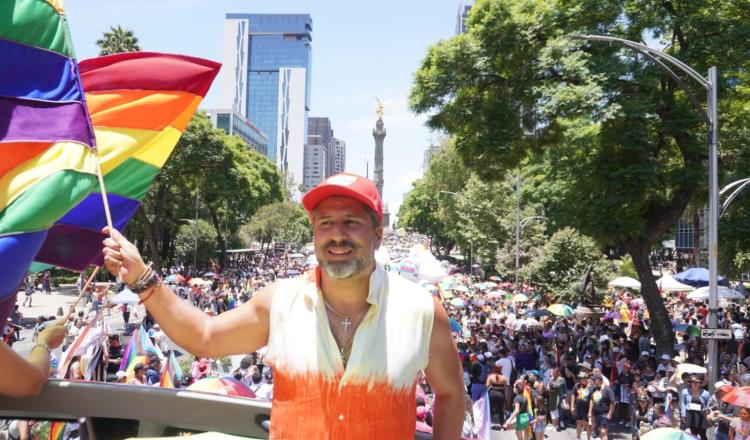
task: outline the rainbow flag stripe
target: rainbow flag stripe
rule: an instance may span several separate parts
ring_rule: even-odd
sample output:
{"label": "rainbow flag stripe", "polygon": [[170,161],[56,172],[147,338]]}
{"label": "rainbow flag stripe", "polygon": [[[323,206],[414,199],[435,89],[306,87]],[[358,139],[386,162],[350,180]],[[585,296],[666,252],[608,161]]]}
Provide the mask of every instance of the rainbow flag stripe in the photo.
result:
{"label": "rainbow flag stripe", "polygon": [[66,427],[67,423],[65,422],[55,421],[51,422],[49,435],[49,440],[63,440]]}
{"label": "rainbow flag stripe", "polygon": [[92,148],[95,144],[93,128],[88,116],[78,65],[75,59],[67,24],[60,1],[30,0],[5,0],[0,3],[0,67],[0,137],[0,262],[0,317],[4,323],[5,312],[15,304],[15,292],[25,275],[30,263],[44,242],[53,223],[86,197],[96,185],[96,162]]}
{"label": "rainbow flag stripe", "polygon": [[[94,127],[107,196],[115,228],[123,229],[138,207],[150,184],[166,161],[218,72],[220,65],[211,61],[185,56],[141,52],[120,54],[82,61],[80,69],[90,115]],[[36,256],[35,261],[79,271],[91,264],[102,265],[101,242],[104,237],[100,232],[106,223],[101,195],[96,188],[52,226],[43,245]]]}

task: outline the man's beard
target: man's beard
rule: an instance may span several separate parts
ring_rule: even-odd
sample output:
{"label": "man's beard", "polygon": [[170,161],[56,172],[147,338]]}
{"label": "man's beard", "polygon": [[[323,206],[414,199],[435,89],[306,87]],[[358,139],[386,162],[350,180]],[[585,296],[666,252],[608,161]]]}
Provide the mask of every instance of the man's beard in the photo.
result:
{"label": "man's beard", "polygon": [[[363,271],[368,268],[373,260],[373,256],[371,256],[361,259],[355,259],[347,261],[337,261],[333,262],[322,259],[319,263],[321,267],[331,278],[340,280],[347,279],[359,274]],[[348,247],[354,252],[360,248],[348,240],[339,243],[329,242],[322,248],[325,253],[329,247]]]}

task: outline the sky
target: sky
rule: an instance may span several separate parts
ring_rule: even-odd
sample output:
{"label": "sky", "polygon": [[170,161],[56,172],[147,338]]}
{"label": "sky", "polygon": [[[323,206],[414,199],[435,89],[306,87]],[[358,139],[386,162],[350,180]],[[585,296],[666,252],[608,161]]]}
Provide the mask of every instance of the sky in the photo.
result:
{"label": "sky", "polygon": [[[431,140],[439,137],[424,126],[425,116],[415,116],[408,108],[408,96],[413,76],[430,45],[453,36],[460,0],[358,1],[320,0],[263,0],[65,0],[65,7],[77,57],[81,60],[97,56],[98,48],[95,43],[110,26],[120,25],[134,32],[142,50],[185,54],[222,62],[221,41],[223,20],[226,13],[309,13],[313,21],[312,43],[311,116],[330,117],[335,137],[347,142],[346,171],[364,175],[368,159],[370,178],[373,170],[374,142],[372,131],[375,121],[375,95],[386,104],[384,120],[387,132],[384,144],[384,200],[394,217],[412,181],[421,176],[423,155]],[[200,107],[211,108],[218,105],[218,84],[214,84]]]}

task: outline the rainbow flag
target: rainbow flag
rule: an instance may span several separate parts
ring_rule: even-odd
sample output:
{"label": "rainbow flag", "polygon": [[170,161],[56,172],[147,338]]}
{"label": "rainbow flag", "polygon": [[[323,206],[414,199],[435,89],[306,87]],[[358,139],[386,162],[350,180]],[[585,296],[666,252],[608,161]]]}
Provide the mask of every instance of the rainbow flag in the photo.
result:
{"label": "rainbow flag", "polygon": [[[87,102],[96,137],[103,176],[114,227],[121,231],[134,214],[150,185],[166,161],[218,72],[220,64],[187,56],[139,52],[97,58],[80,62],[80,69]],[[101,242],[105,238],[100,231],[106,224],[102,197],[97,187],[53,225],[34,261],[80,271],[92,264],[102,266]]]}
{"label": "rainbow flag", "polygon": [[93,129],[88,116],[78,65],[75,59],[68,27],[60,1],[28,0],[2,0],[0,6],[0,117],[0,225],[0,322],[4,322],[15,301],[16,291],[32,261],[47,237],[49,227],[90,193],[96,185],[96,163],[92,148],[95,144]]}
{"label": "rainbow flag", "polygon": [[147,333],[142,325],[141,325],[131,337],[122,356],[120,367],[120,371],[126,371],[134,364],[137,357],[140,356],[150,356],[155,355],[164,361],[165,357],[163,353],[150,340]]}
{"label": "rainbow flag", "polygon": [[67,422],[53,421],[55,422],[51,422],[50,427],[49,436],[49,440],[63,440],[66,428]]}
{"label": "rainbow flag", "polygon": [[163,369],[161,374],[160,387],[175,388],[174,382],[176,378],[175,365],[177,363],[173,353],[171,350],[167,362]]}

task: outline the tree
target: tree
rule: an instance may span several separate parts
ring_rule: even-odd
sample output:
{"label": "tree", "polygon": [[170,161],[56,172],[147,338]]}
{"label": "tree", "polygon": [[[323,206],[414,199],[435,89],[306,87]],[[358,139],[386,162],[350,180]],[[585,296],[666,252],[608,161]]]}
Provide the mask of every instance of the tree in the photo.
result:
{"label": "tree", "polygon": [[272,162],[246,145],[237,136],[227,136],[224,131],[213,127],[205,114],[198,113],[193,118],[176,145],[172,155],[155,179],[142,203],[135,220],[128,228],[128,233],[135,237],[141,246],[148,245],[153,265],[158,268],[162,260],[171,261],[175,256],[175,239],[181,218],[193,218],[196,214],[196,194],[199,198],[198,216],[209,220],[216,232],[217,247],[221,250],[220,265],[224,265],[228,240],[238,232],[240,226],[248,221],[254,212],[261,206],[281,199],[280,175]]}
{"label": "tree", "polygon": [[582,281],[588,272],[589,268],[593,268],[595,293],[594,301],[598,302],[603,299],[603,293],[610,278],[609,264],[601,252],[598,244],[592,239],[583,235],[571,228],[564,228],[554,233],[531,263],[523,269],[524,278],[532,282],[539,291],[554,302],[574,304],[582,300]]}
{"label": "tree", "polygon": [[138,41],[133,32],[118,25],[119,26],[111,26],[109,31],[103,32],[103,38],[96,41],[97,46],[99,46],[99,56],[102,56],[126,52],[137,52],[141,50]]}
{"label": "tree", "polygon": [[269,204],[262,207],[253,215],[249,223],[240,227],[240,236],[244,245],[248,246],[255,240],[261,240],[261,247],[275,241],[301,246],[309,242],[312,238],[312,230],[308,214],[299,203],[287,201]]}
{"label": "tree", "polygon": [[544,202],[551,224],[572,226],[604,245],[615,245],[630,254],[637,269],[659,353],[672,353],[674,340],[671,324],[649,264],[649,251],[681,216],[689,202],[706,189],[706,128],[684,91],[647,58],[616,45],[570,40],[566,34],[606,34],[639,41],[644,33],[660,40],[668,52],[702,73],[715,64],[721,73],[720,114],[729,111],[728,100],[737,96],[738,78],[750,67],[747,54],[750,49],[748,10],[738,2],[685,2],[669,1],[649,3],[615,0],[550,1],[520,0],[479,0],[472,9],[468,21],[468,32],[432,46],[416,74],[409,102],[415,112],[429,115],[428,125],[452,134],[458,154],[469,168],[488,180],[520,165],[538,167],[546,177],[541,190],[555,195]]}
{"label": "tree", "polygon": [[180,226],[175,238],[175,255],[179,261],[188,262],[192,263],[195,257],[196,233],[197,231],[197,257],[198,267],[201,267],[207,263],[209,259],[215,257],[217,238],[217,233],[213,226],[205,220],[199,219],[197,223],[197,228],[192,224],[184,224]]}

